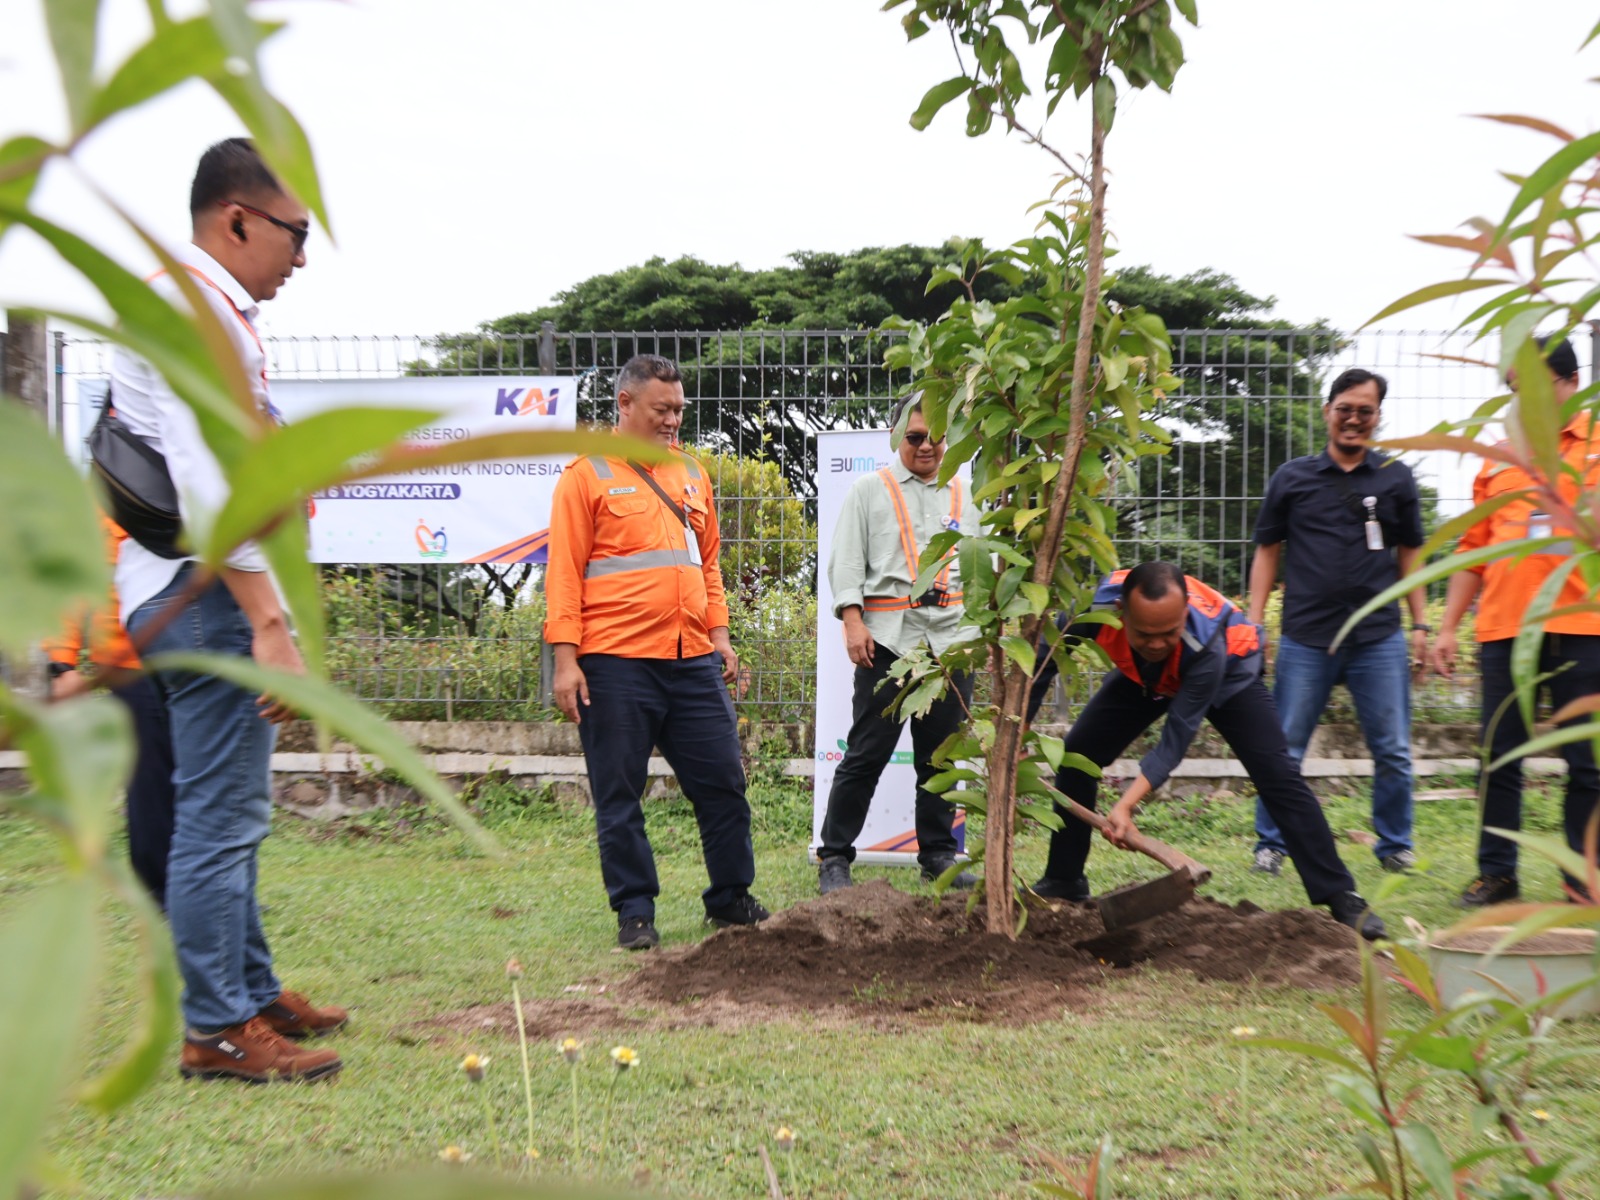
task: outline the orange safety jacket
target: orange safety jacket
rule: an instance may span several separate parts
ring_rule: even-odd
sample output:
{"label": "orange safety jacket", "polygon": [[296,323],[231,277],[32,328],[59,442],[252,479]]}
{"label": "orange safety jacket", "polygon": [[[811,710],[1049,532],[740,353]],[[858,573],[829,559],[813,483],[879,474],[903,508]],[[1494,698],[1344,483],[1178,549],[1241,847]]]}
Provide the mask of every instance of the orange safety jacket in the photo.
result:
{"label": "orange safety jacket", "polygon": [[[1473,568],[1482,578],[1475,629],[1476,641],[1483,642],[1514,638],[1521,628],[1527,608],[1544,583],[1568,555],[1539,553],[1519,560],[1501,559]],[[1514,499],[1467,530],[1458,541],[1457,553],[1544,534],[1536,528],[1536,504],[1529,498]],[[1581,412],[1560,431],[1560,452],[1565,464],[1581,478],[1586,492],[1600,488],[1600,435],[1587,412]],[[1473,504],[1532,487],[1532,478],[1521,468],[1487,460],[1473,482]],[[1567,614],[1544,622],[1546,633],[1577,635],[1600,635],[1600,612]],[[1584,603],[1592,599],[1579,571],[1571,574],[1556,601],[1557,608]],[[1564,473],[1558,484],[1559,493],[1569,504],[1577,500],[1577,481]],[[1559,536],[1564,530],[1552,527],[1548,532]]]}
{"label": "orange safety jacket", "polygon": [[[908,597],[868,596],[863,598],[863,610],[870,612],[885,612],[927,607],[946,607],[960,604],[965,593],[949,590],[950,575],[955,556],[953,551],[944,558],[943,567],[927,591],[915,599]],[[883,468],[877,472],[889,493],[899,529],[909,577],[914,582],[919,574],[918,566],[920,555],[904,495],[890,468]],[[948,530],[959,530],[963,501],[962,481],[956,476],[950,483],[951,510],[944,523]]]}
{"label": "orange safety jacket", "polygon": [[672,461],[641,467],[688,514],[688,528],[625,459],[597,456],[576,459],[564,470],[553,497],[546,581],[547,615],[544,636],[550,644],[576,644],[580,655],[599,653],[633,658],[672,659],[711,653],[710,631],[730,622],[719,561],[720,539],[709,478],[693,458],[678,451]]}
{"label": "orange safety jacket", "polygon": [[[105,606],[82,612],[64,622],[60,635],[42,643],[49,661],[78,668],[87,643],[89,661],[99,669],[118,668],[136,670],[140,669],[140,660],[118,618],[119,605],[114,587],[108,597]],[[109,560],[115,564],[122,542],[129,536],[110,518],[102,515],[101,520]]]}
{"label": "orange safety jacket", "polygon": [[[1208,645],[1220,637],[1227,656],[1244,659],[1261,651],[1260,630],[1228,599],[1205,583],[1185,575],[1188,604],[1184,630],[1177,645],[1165,663],[1160,677],[1153,689],[1156,694],[1170,698],[1178,694],[1187,664]],[[1099,625],[1093,636],[1123,674],[1134,683],[1145,686],[1137,661],[1122,626]],[[1094,608],[1112,607],[1121,596],[1123,582],[1129,572],[1125,569],[1115,572],[1102,581],[1094,598]]]}

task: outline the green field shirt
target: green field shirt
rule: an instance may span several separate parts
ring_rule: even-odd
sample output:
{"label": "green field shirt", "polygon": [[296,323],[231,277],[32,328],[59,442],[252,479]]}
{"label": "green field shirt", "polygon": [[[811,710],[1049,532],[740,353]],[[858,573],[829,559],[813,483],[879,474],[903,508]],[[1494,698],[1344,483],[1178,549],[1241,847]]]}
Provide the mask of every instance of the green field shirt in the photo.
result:
{"label": "green field shirt", "polygon": [[[880,473],[874,472],[857,479],[845,497],[829,554],[828,571],[835,617],[841,617],[846,606],[862,606],[866,596],[908,597],[917,574],[916,563],[907,563],[894,501]],[[864,623],[875,641],[902,656],[925,641],[936,654],[972,635],[972,627],[962,625],[963,609],[957,605],[881,612],[863,611]],[[951,515],[953,482],[943,487],[920,480],[896,455],[889,467],[901,490],[919,555],[936,534],[946,531]],[[962,484],[959,528],[970,535],[978,531],[977,513],[967,487]],[[958,566],[952,561],[948,590],[961,591]]]}

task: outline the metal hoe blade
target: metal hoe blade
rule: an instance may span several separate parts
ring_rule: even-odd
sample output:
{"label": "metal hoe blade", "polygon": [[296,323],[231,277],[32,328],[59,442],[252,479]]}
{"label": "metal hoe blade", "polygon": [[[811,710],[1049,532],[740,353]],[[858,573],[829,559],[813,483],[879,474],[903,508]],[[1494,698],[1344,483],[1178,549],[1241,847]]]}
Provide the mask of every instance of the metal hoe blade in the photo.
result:
{"label": "metal hoe blade", "polygon": [[1180,870],[1149,882],[1123,886],[1095,899],[1105,929],[1108,933],[1127,928],[1178,908],[1194,896],[1196,881],[1189,870]]}

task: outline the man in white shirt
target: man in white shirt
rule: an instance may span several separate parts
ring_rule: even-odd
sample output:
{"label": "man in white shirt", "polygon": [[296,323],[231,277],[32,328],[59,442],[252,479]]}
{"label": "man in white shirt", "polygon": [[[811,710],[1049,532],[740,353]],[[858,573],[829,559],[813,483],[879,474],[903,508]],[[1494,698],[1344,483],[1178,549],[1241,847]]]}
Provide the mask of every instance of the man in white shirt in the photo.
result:
{"label": "man in white shirt", "polygon": [[[336,1051],[307,1051],[291,1040],[332,1031],[348,1019],[344,1009],[314,1006],[299,994],[283,990],[274,973],[256,901],[257,851],[271,824],[270,761],[277,725],[293,715],[285,706],[213,677],[168,672],[155,677],[169,710],[174,753],[175,817],[167,893],[169,919],[184,987],[183,1007],[187,1030],[179,1069],[187,1078],[304,1079],[332,1077],[342,1066]],[[191,191],[192,243],[175,253],[230,336],[259,407],[271,417],[264,350],[254,325],[261,301],[272,298],[296,268],[306,265],[307,208],[285,193],[247,140],[231,139],[211,147],[200,161]],[[241,544],[209,583],[194,558],[164,558],[131,539],[123,545],[116,573],[123,622],[144,655],[200,650],[243,657],[283,670],[303,673],[303,665],[265,557],[254,543]],[[150,365],[119,348],[111,367],[110,402],[124,424],[166,457],[186,526],[196,528],[198,514],[215,513],[227,499],[228,485],[191,412]],[[180,305],[186,304],[176,281],[162,276],[152,285]]]}

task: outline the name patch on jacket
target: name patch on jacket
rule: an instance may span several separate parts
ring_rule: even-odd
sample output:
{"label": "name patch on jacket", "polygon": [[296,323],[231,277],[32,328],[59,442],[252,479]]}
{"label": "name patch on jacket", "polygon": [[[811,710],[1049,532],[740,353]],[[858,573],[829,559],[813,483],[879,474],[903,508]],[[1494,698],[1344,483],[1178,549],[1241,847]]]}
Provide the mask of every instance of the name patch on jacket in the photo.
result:
{"label": "name patch on jacket", "polygon": [[612,496],[634,494],[638,489],[633,486],[622,486],[620,487],[613,487],[608,489],[608,494]]}

